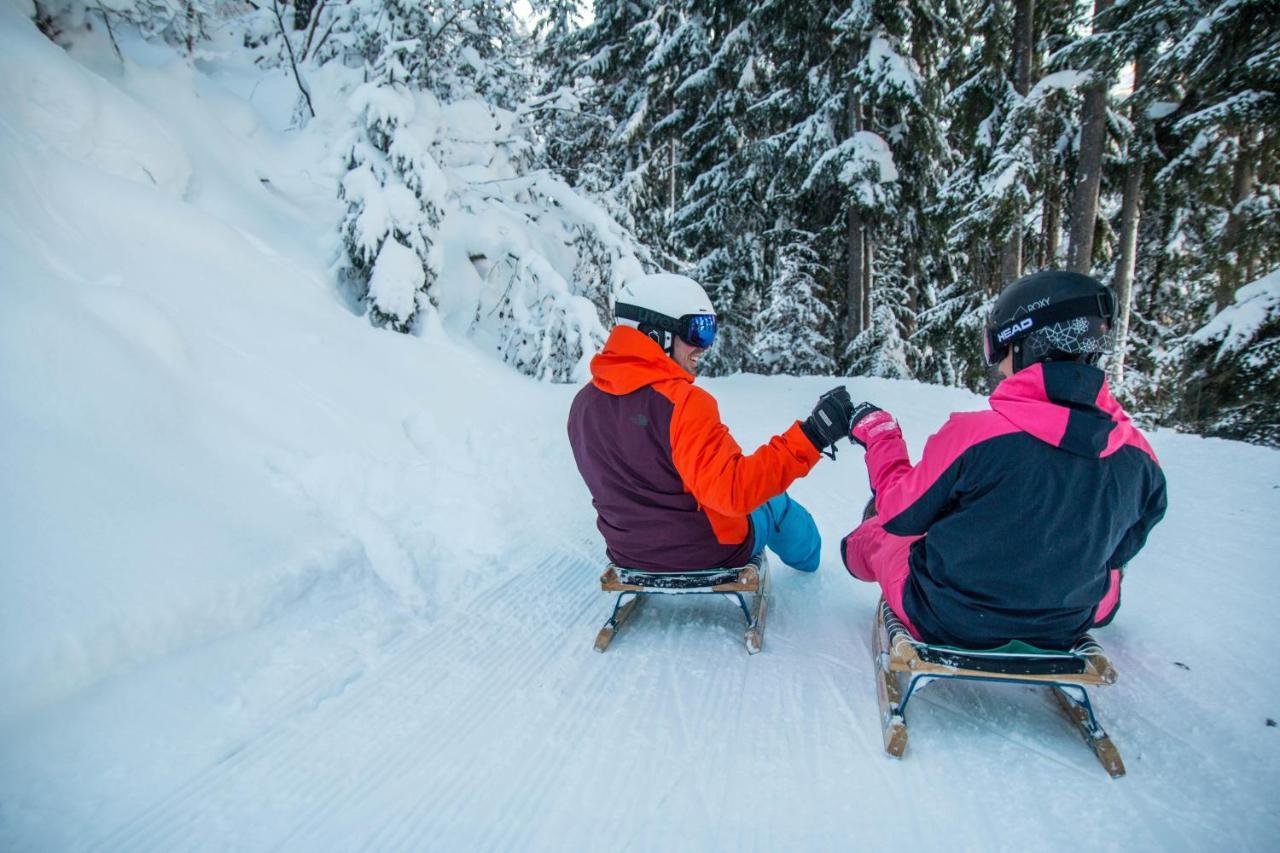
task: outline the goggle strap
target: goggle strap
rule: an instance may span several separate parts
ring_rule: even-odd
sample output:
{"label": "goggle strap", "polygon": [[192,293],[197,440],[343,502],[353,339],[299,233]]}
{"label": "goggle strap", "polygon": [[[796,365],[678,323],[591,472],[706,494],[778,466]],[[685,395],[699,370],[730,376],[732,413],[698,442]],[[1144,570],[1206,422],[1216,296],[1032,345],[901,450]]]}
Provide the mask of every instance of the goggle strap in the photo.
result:
{"label": "goggle strap", "polygon": [[628,303],[615,303],[614,310],[615,316],[620,319],[632,320],[641,325],[647,326],[683,337],[690,330],[686,328],[691,318],[708,317],[713,330],[711,334],[714,338],[714,328],[715,320],[714,315],[706,314],[685,315],[678,320],[647,308]]}
{"label": "goggle strap", "polygon": [[991,330],[989,334],[990,344],[993,350],[1003,347],[1045,325],[1082,316],[1096,316],[1109,321],[1113,321],[1115,303],[1113,295],[1109,289],[1103,293],[1069,299],[1057,304],[1030,312]]}
{"label": "goggle strap", "polygon": [[620,319],[633,320],[640,324],[651,326],[662,331],[670,332],[674,334],[678,333],[678,321],[668,316],[644,307],[631,304],[618,302],[615,306],[615,316]]}

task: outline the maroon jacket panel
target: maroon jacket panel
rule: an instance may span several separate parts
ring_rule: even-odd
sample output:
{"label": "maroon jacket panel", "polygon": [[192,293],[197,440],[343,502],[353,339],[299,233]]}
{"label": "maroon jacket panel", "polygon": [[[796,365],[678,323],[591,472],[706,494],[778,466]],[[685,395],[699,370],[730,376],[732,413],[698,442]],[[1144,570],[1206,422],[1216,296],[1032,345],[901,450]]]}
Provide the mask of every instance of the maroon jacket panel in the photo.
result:
{"label": "maroon jacket panel", "polygon": [[674,403],[648,385],[624,395],[610,394],[589,383],[574,398],[568,420],[568,432],[577,466],[591,493],[609,559],[621,566],[648,571],[683,571],[742,565],[749,561],[753,535],[750,529],[744,541],[735,545],[719,544],[710,521],[686,487],[672,461],[670,431]]}

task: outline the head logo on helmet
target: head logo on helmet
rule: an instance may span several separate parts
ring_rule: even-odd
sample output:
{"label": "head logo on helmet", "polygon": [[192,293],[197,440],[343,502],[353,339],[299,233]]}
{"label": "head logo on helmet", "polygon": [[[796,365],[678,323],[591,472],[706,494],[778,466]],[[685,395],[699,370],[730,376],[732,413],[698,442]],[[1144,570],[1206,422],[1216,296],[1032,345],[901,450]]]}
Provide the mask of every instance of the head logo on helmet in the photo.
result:
{"label": "head logo on helmet", "polygon": [[704,350],[713,343],[716,332],[716,315],[711,303],[702,287],[690,278],[673,274],[651,274],[637,277],[627,282],[619,292],[615,300],[614,311],[618,324],[636,328],[659,344],[668,355],[672,354],[676,335],[692,347]]}
{"label": "head logo on helmet", "polygon": [[996,366],[1012,349],[1014,373],[1037,362],[1071,360],[1093,363],[1110,348],[1116,308],[1115,296],[1110,289],[1089,276],[1068,271],[1045,271],[1021,278],[1004,289],[995,301],[986,324],[984,346],[987,363]]}

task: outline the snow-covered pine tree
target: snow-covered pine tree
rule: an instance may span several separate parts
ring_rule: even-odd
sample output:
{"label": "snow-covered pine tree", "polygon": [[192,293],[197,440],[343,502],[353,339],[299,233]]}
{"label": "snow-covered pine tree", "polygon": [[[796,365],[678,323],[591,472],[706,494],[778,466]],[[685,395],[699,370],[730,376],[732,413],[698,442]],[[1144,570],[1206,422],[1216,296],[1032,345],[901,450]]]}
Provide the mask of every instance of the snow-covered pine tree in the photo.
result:
{"label": "snow-covered pine tree", "polygon": [[[1149,64],[1171,31],[1167,13],[1151,0],[1120,0],[1100,18],[1090,32],[1071,41],[1065,34],[1059,40],[1067,43],[1053,58],[1056,65],[1091,69],[1106,79],[1123,78],[1127,65],[1132,76],[1132,88],[1117,111],[1109,116],[1108,127],[1116,138],[1115,156],[1103,160],[1102,181],[1105,193],[1110,185],[1112,198],[1119,195],[1119,207],[1109,229],[1115,233],[1114,265],[1110,280],[1117,296],[1116,350],[1108,361],[1113,390],[1123,392],[1126,359],[1132,343],[1129,335],[1135,290],[1143,287],[1143,282],[1135,280],[1139,227],[1144,210],[1156,206],[1150,179],[1151,164],[1157,161],[1158,149],[1153,135],[1147,81]],[[1052,263],[1058,245],[1056,229],[1061,193],[1054,194],[1052,213],[1053,241],[1042,258],[1042,265]],[[1075,137],[1075,126],[1067,125],[1056,129],[1057,150],[1068,151],[1073,147],[1066,142]],[[1050,193],[1056,185],[1046,183],[1046,235],[1050,230]],[[1049,159],[1041,168],[1041,172],[1063,174],[1062,166]]]}
{"label": "snow-covered pine tree", "polygon": [[929,370],[932,377],[981,389],[990,377],[981,357],[980,333],[988,304],[1004,285],[1041,265],[1052,266],[1058,251],[1065,176],[1075,165],[1068,151],[1075,128],[1075,89],[1087,78],[1074,70],[1045,74],[1042,57],[1048,45],[1072,26],[1067,16],[1075,14],[1075,4],[1062,0],[1031,9],[1027,0],[1004,0],[993,4],[964,2],[964,24],[970,43],[950,58],[943,73],[955,83],[945,100],[950,142],[958,164],[943,184],[938,212],[948,224],[948,256],[956,274],[940,278],[921,320],[921,333],[934,353]]}
{"label": "snow-covered pine tree", "polygon": [[575,186],[600,201],[631,233],[660,254],[670,241],[670,219],[677,178],[675,141],[680,130],[680,115],[675,112],[671,94],[680,78],[683,52],[696,48],[697,27],[692,27],[679,4],[641,0],[601,0],[595,3],[592,23],[559,40],[559,51],[548,56],[555,66],[543,88],[541,111],[550,119],[543,128],[551,164]]}
{"label": "snow-covered pine tree", "polygon": [[883,142],[887,157],[876,169],[880,199],[878,208],[863,204],[856,213],[862,228],[863,291],[862,328],[845,348],[845,365],[850,372],[899,377],[912,377],[923,356],[913,338],[927,269],[937,269],[943,227],[937,213],[936,193],[951,157],[939,117],[940,86],[929,84],[924,72],[936,73],[938,56],[952,30],[934,9],[921,2],[856,5],[835,23],[837,49],[856,60],[846,81],[851,121]]}
{"label": "snow-covered pine tree", "polygon": [[767,279],[764,234],[769,225],[762,202],[767,177],[755,163],[749,110],[754,98],[751,71],[758,63],[756,33],[749,2],[728,2],[693,2],[691,15],[701,28],[706,47],[705,64],[690,68],[674,96],[691,122],[680,140],[686,179],[674,220],[674,236],[689,256],[691,275],[704,286],[723,321],[716,345],[703,359],[703,370],[713,375],[740,370],[747,361],[753,325]]}
{"label": "snow-covered pine tree", "polygon": [[1239,289],[1232,304],[1216,314],[1210,322],[1189,337],[1184,347],[1186,360],[1181,377],[1187,390],[1180,402],[1176,417],[1180,424],[1202,434],[1240,439],[1280,447],[1280,420],[1275,402],[1280,399],[1280,269]]}
{"label": "snow-covered pine tree", "polygon": [[953,254],[965,259],[965,272],[979,299],[997,293],[1010,275],[1020,272],[1020,263],[1006,263],[1005,250],[1012,242],[1021,243],[1022,235],[1011,237],[1022,228],[1022,215],[1031,202],[1030,180],[1034,170],[1034,150],[1028,110],[1019,110],[1026,100],[1011,80],[1015,16],[1012,2],[966,4],[966,28],[972,35],[966,55],[965,77],[947,97],[954,145],[966,155],[942,190],[951,223],[950,235]]}
{"label": "snow-covered pine tree", "polygon": [[827,304],[821,283],[830,276],[818,253],[816,235],[801,230],[779,235],[767,235],[778,247],[773,277],[764,292],[763,303],[754,320],[754,327],[746,368],[753,371],[768,374],[829,374],[837,370],[831,341],[836,318]]}
{"label": "snow-covered pine tree", "polygon": [[[1158,9],[1172,25],[1172,37],[1153,59],[1145,87],[1159,147],[1165,158],[1152,178],[1158,206],[1139,246],[1138,281],[1148,285],[1145,318],[1153,344],[1167,353],[1154,364],[1168,366],[1189,357],[1193,372],[1172,382],[1167,370],[1162,384],[1146,376],[1139,390],[1149,407],[1172,422],[1196,427],[1213,422],[1221,405],[1245,418],[1233,403],[1257,383],[1231,358],[1203,359],[1203,336],[1183,337],[1198,328],[1212,328],[1211,315],[1235,306],[1241,282],[1260,280],[1280,265],[1280,141],[1273,128],[1280,126],[1280,34],[1269,23],[1269,4],[1244,0],[1223,1]],[[1259,323],[1254,344],[1241,349],[1255,359],[1275,330],[1273,324]]]}
{"label": "snow-covered pine tree", "polygon": [[339,275],[350,296],[368,307],[371,322],[403,332],[412,330],[421,312],[432,310],[431,292],[441,263],[434,245],[443,206],[444,177],[422,139],[423,129],[415,128],[416,102],[412,83],[421,54],[421,42],[415,38],[388,41],[376,62],[369,82],[359,87],[350,99],[356,126],[347,153],[347,172],[339,190],[348,207],[340,229],[346,256]]}

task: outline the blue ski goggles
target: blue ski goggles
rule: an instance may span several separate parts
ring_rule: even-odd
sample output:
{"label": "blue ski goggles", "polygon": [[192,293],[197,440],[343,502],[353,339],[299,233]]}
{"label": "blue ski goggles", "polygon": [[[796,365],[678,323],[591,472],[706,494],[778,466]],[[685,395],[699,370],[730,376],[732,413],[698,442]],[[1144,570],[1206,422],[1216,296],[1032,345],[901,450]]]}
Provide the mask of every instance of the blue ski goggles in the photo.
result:
{"label": "blue ski goggles", "polygon": [[717,322],[714,314],[701,313],[684,315],[677,319],[636,305],[618,302],[615,306],[615,317],[632,320],[638,323],[642,332],[647,327],[675,334],[692,347],[702,349],[708,348],[713,344],[717,329]]}
{"label": "blue ski goggles", "polygon": [[678,321],[677,335],[688,344],[696,348],[705,349],[710,347],[714,341],[717,329],[716,316],[709,314],[692,314],[682,316]]}

